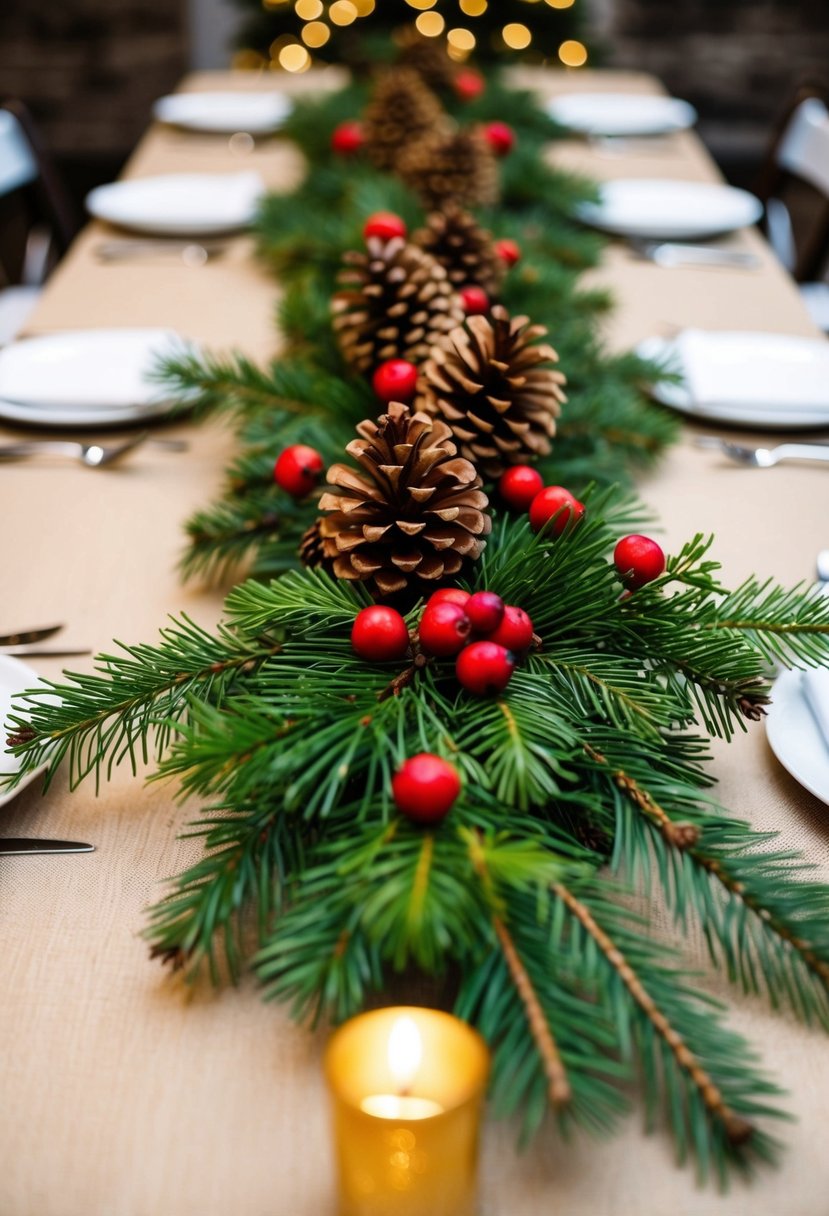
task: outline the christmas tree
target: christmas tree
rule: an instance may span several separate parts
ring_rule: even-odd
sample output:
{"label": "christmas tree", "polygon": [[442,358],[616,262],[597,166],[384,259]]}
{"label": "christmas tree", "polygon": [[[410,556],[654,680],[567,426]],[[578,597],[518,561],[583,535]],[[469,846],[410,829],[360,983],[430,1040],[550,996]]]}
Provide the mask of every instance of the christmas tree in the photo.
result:
{"label": "christmas tree", "polygon": [[244,49],[236,59],[240,66],[262,66],[266,61],[291,71],[301,71],[315,63],[343,62],[359,65],[376,58],[388,57],[391,35],[398,39],[416,38],[436,49],[446,50],[454,61],[461,63],[473,52],[478,60],[527,58],[582,66],[588,53],[581,39],[584,0],[547,0],[543,3],[509,2],[490,0],[238,0],[250,14],[239,37]]}

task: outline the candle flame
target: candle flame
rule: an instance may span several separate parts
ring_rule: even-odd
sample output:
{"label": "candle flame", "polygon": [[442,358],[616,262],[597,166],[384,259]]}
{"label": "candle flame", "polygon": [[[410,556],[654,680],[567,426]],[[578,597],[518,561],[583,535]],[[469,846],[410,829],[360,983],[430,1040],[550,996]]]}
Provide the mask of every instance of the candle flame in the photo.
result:
{"label": "candle flame", "polygon": [[399,1090],[404,1093],[412,1083],[420,1067],[423,1051],[421,1035],[415,1021],[409,1016],[401,1016],[393,1023],[388,1042],[388,1060],[390,1071]]}

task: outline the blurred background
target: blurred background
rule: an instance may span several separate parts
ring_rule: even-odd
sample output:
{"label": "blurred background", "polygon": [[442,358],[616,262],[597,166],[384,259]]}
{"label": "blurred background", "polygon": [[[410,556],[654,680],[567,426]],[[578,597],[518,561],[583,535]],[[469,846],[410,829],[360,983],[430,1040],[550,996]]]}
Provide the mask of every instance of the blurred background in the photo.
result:
{"label": "blurred background", "polygon": [[699,132],[731,182],[751,185],[775,124],[798,84],[829,76],[829,0],[64,0],[59,4],[41,4],[33,0],[3,0],[0,10],[0,92],[23,99],[31,109],[77,201],[96,183],[112,180],[147,124],[151,102],[169,91],[187,70],[231,66],[257,71],[304,71],[316,63],[370,58],[391,28],[415,21],[425,35],[446,41],[453,58],[499,58],[507,62],[526,58],[574,71],[592,64],[652,72],[676,95],[692,102],[700,113]]}

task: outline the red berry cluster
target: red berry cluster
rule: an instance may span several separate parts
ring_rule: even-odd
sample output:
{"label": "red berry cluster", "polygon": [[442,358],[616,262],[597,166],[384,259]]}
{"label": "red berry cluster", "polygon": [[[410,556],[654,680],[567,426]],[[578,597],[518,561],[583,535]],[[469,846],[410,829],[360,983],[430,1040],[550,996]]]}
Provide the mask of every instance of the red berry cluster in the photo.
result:
{"label": "red berry cluster", "polygon": [[482,591],[471,594],[455,587],[436,592],[427,603],[420,620],[418,631],[421,649],[426,653],[441,658],[456,657],[456,676],[464,688],[478,695],[494,694],[504,690],[516,666],[516,656],[527,651],[533,639],[533,625],[527,613],[517,606],[504,604],[503,600],[493,592]]}

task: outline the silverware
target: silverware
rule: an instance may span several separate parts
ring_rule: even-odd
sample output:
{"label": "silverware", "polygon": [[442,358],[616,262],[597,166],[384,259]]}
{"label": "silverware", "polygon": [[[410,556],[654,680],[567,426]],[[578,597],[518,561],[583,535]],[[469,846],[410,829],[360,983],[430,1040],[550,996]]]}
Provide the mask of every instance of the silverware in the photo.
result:
{"label": "silverware", "polygon": [[94,251],[99,261],[106,263],[113,263],[135,258],[172,257],[179,258],[186,266],[201,266],[211,259],[222,255],[228,247],[226,242],[209,241],[199,242],[177,239],[114,239],[97,245]]}
{"label": "silverware", "polygon": [[727,267],[749,269],[758,267],[761,263],[758,256],[750,252],[696,244],[650,241],[638,238],[629,238],[629,244],[632,250],[641,257],[659,266],[668,268],[686,266]]}
{"label": "silverware", "polygon": [[0,855],[34,855],[84,853],[95,851],[95,846],[87,843],[33,838],[0,838]]}
{"label": "silverware", "polygon": [[587,145],[594,150],[604,153],[621,154],[628,152],[658,153],[673,152],[675,147],[669,133],[657,135],[626,136],[587,134]]}
{"label": "silverware", "polygon": [[754,448],[711,436],[701,436],[696,441],[696,445],[700,447],[718,449],[734,462],[748,467],[769,468],[783,461],[794,460],[829,462],[829,443],[784,443],[771,448],[760,447]]}
{"label": "silverware", "polygon": [[74,441],[52,440],[23,441],[11,444],[0,445],[0,459],[18,459],[41,455],[51,455],[64,456],[76,459],[88,467],[97,468],[115,464],[147,440],[150,432],[144,431],[119,444],[112,446],[82,443]]}
{"label": "silverware", "polygon": [[79,649],[69,648],[45,649],[36,644],[18,646],[0,645],[0,655],[23,658],[28,657],[76,657],[92,653],[91,648]]}
{"label": "silverware", "polygon": [[52,636],[64,628],[63,624],[31,629],[8,634],[0,635],[0,648],[20,646],[42,641]]}

